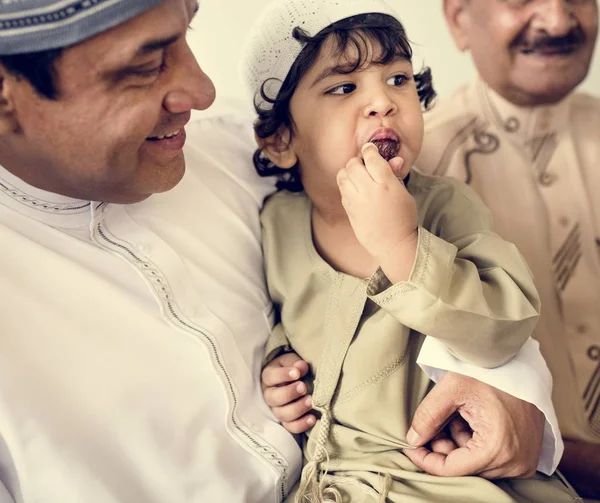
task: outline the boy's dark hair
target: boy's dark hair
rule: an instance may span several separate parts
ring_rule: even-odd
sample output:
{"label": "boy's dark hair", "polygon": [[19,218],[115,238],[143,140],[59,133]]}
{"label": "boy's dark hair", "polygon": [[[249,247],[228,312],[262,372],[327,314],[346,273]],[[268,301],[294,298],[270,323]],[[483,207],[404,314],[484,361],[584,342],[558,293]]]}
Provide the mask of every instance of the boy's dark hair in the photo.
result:
{"label": "boy's dark hair", "polygon": [[58,96],[56,85],[55,61],[62,54],[62,48],[45,51],[13,55],[0,55],[0,63],[10,72],[29,81],[36,91],[45,98],[55,100]]}
{"label": "boy's dark hair", "polygon": [[[352,73],[364,65],[368,56],[363,49],[366,45],[367,40],[374,42],[381,51],[379,58],[372,61],[377,64],[388,64],[398,56],[412,61],[412,49],[406,35],[404,28],[400,22],[391,16],[383,14],[373,13],[350,17],[332,24],[313,37],[309,36],[299,27],[294,28],[292,35],[296,40],[306,44],[291,68],[275,100],[266,95],[265,86],[268,81],[264,82],[260,91],[261,99],[273,106],[269,110],[261,109],[257,99],[255,103],[255,110],[258,116],[253,128],[259,138],[265,139],[277,133],[281,127],[287,127],[292,135],[294,126],[290,111],[290,102],[300,80],[309,70],[317,58],[324,41],[331,35],[335,38],[340,56],[350,44],[357,50],[358,58],[348,69],[346,73]],[[278,175],[277,188],[295,192],[303,191],[298,164],[288,170],[275,166],[263,153],[260,148],[254,152],[253,161],[259,176],[267,176]],[[431,69],[426,68],[414,76],[419,98],[424,109],[428,109],[436,94],[432,84]]]}

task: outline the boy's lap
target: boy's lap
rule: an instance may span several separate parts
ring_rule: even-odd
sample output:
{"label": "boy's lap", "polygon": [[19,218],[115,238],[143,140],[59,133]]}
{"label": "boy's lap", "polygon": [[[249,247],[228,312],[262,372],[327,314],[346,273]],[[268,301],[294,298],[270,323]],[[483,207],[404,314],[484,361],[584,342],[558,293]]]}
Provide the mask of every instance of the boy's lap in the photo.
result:
{"label": "boy's lap", "polygon": [[[531,479],[508,479],[493,482],[477,477],[446,478],[433,476],[419,472],[412,473],[401,470],[392,470],[392,483],[385,501],[389,503],[481,503],[567,503],[575,501],[583,501],[559,475],[549,477],[539,473]],[[363,472],[357,471],[337,472],[325,475],[325,487],[330,487],[330,494],[338,493],[343,503],[377,503],[380,499],[380,493],[385,484],[383,476],[374,472]],[[286,503],[294,503],[297,484],[286,499]]]}

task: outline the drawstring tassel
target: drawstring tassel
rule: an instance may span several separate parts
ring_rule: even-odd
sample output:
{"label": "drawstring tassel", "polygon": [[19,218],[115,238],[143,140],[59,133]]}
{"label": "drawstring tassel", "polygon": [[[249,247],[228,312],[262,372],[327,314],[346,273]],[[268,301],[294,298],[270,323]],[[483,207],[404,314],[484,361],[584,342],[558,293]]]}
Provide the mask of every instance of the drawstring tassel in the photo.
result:
{"label": "drawstring tassel", "polygon": [[390,475],[391,474],[387,474],[383,477],[382,481],[380,494],[378,503],[386,503],[387,501],[387,496],[388,496],[391,489],[393,483],[392,478]]}

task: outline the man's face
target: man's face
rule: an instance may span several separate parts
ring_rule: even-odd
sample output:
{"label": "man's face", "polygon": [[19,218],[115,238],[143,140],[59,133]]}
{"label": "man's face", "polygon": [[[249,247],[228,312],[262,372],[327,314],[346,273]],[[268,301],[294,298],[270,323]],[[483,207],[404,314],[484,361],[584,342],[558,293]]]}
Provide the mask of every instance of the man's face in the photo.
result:
{"label": "man's face", "polygon": [[33,185],[43,189],[82,199],[124,203],[138,202],[155,193],[169,190],[179,182],[185,170],[182,148],[185,141],[185,127],[192,109],[205,109],[214,101],[215,91],[211,81],[200,69],[185,39],[187,28],[197,8],[197,0],[165,0],[160,5],[119,26],[65,50],[55,63],[58,99],[54,101],[40,97],[24,79],[5,76],[4,89],[14,106],[16,125],[11,133],[0,136],[0,164]]}
{"label": "man's face", "polygon": [[355,47],[350,45],[345,53],[340,55],[335,43],[329,38],[323,46],[318,59],[301,80],[291,100],[290,110],[295,126],[291,145],[299,161],[304,188],[313,201],[339,201],[339,190],[336,180],[336,175],[352,157],[360,156],[362,146],[369,141],[393,138],[398,151],[394,154],[404,158],[403,171],[408,172],[419,153],[423,137],[423,116],[410,61],[399,57],[387,64],[376,64],[369,61],[379,57],[378,49],[368,42],[365,48],[369,56],[364,66],[350,73],[345,73],[345,69],[353,66],[358,57]]}
{"label": "man's face", "polygon": [[587,75],[594,49],[598,26],[597,0],[447,0],[446,8],[455,1],[461,2],[463,11],[454,19],[448,18],[460,48],[470,50],[479,74],[490,87],[516,105],[527,106],[555,103],[570,93]]}

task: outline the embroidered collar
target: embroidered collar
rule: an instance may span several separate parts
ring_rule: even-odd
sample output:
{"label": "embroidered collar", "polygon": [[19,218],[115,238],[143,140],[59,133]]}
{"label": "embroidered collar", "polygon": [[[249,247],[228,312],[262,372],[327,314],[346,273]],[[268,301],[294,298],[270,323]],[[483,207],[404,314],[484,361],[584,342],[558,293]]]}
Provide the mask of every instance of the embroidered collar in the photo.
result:
{"label": "embroidered collar", "polygon": [[0,204],[8,207],[22,214],[53,227],[66,229],[89,228],[93,212],[100,203],[93,203],[89,201],[79,200],[41,190],[28,184],[0,166]]}
{"label": "embroidered collar", "polygon": [[558,132],[568,124],[569,104],[569,97],[554,105],[530,107],[519,107],[509,102],[487,86],[480,78],[475,85],[479,105],[484,116],[500,130],[504,132],[511,142],[530,151],[535,149],[536,144],[542,139]]}

